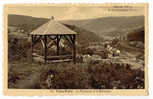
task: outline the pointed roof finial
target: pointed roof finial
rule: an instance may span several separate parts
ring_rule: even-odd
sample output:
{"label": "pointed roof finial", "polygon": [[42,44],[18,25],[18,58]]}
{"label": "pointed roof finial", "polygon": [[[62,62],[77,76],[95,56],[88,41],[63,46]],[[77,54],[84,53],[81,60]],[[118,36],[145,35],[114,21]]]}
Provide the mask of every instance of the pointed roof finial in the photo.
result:
{"label": "pointed roof finial", "polygon": [[54,16],[51,16],[51,20],[54,20]]}

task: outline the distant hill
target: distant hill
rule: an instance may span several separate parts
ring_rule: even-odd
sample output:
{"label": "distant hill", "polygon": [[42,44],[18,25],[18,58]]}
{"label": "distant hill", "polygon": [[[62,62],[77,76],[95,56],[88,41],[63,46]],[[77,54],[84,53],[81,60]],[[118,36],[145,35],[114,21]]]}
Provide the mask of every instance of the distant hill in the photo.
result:
{"label": "distant hill", "polygon": [[101,36],[101,35],[110,36],[116,36],[117,33],[122,35],[123,33],[137,28],[137,27],[144,26],[144,16],[132,16],[130,17],[103,17],[94,19],[78,20],[68,20],[62,21],[63,23],[77,26],[85,29],[95,33]]}
{"label": "distant hill", "polygon": [[42,18],[38,18],[29,16],[19,15],[9,14],[8,17],[8,25],[11,26],[17,26],[25,24],[30,25],[38,25],[38,26],[43,24],[49,20],[50,19]]}
{"label": "distant hill", "polygon": [[[85,31],[86,35],[90,35],[88,34],[89,32],[92,36],[95,32],[95,34],[101,37],[107,38],[108,39],[115,36],[128,34],[128,33],[133,31],[134,30],[139,29],[139,27],[143,27],[144,25],[144,16],[132,16],[130,17],[104,17],[92,19],[78,20],[64,20],[60,21],[61,23],[66,24],[70,26],[75,26],[79,31],[79,28],[83,30],[81,31]],[[10,14],[9,16],[8,14],[8,25],[11,26],[16,26],[25,25],[25,23],[28,27],[29,28],[33,29],[36,28],[41,25],[48,21],[50,19],[42,18],[37,18],[29,16],[18,15],[14,15]],[[34,28],[31,28],[32,27]]]}

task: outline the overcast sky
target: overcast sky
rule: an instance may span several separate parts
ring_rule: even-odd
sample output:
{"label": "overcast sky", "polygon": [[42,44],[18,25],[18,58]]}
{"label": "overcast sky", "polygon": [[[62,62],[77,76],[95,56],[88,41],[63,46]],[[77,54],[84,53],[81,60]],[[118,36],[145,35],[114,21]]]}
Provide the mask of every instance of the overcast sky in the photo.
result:
{"label": "overcast sky", "polygon": [[69,20],[74,19],[72,20],[78,19],[76,20],[81,19],[95,18],[99,17],[114,16],[135,16],[144,15],[144,7],[142,6],[89,6],[91,7],[83,6],[54,6],[56,5],[52,6],[25,6],[21,5],[23,6],[14,6],[8,7],[7,11],[9,15],[10,14],[24,15],[36,17],[50,18],[51,16],[55,16],[55,19],[60,20]]}

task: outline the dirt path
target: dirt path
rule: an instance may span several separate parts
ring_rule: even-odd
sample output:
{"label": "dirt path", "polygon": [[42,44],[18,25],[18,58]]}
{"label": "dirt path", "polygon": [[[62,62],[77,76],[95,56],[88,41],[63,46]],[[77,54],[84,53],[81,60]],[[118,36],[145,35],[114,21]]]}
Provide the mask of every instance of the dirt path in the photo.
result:
{"label": "dirt path", "polygon": [[121,50],[123,50],[132,54],[132,55],[136,55],[136,56],[140,54],[144,53],[144,49],[137,48],[129,46],[127,43],[128,42],[121,42]]}
{"label": "dirt path", "polygon": [[144,60],[137,59],[137,57],[144,54],[144,50],[139,48],[132,47],[127,44],[127,42],[122,42],[121,45],[121,51],[122,49],[120,59],[121,62],[131,64],[131,68],[134,69],[139,69],[144,70]]}

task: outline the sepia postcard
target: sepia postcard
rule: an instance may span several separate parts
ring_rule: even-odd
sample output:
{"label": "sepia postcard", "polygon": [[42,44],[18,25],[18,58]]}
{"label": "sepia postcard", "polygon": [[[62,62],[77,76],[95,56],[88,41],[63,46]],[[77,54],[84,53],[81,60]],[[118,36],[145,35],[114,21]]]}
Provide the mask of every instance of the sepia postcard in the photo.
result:
{"label": "sepia postcard", "polygon": [[113,3],[91,4],[66,4],[6,4],[3,8],[3,95],[24,96],[31,96],[70,95],[106,95],[137,96],[148,95],[148,71],[147,67],[148,63],[148,3],[132,3],[128,4],[124,3]]}

